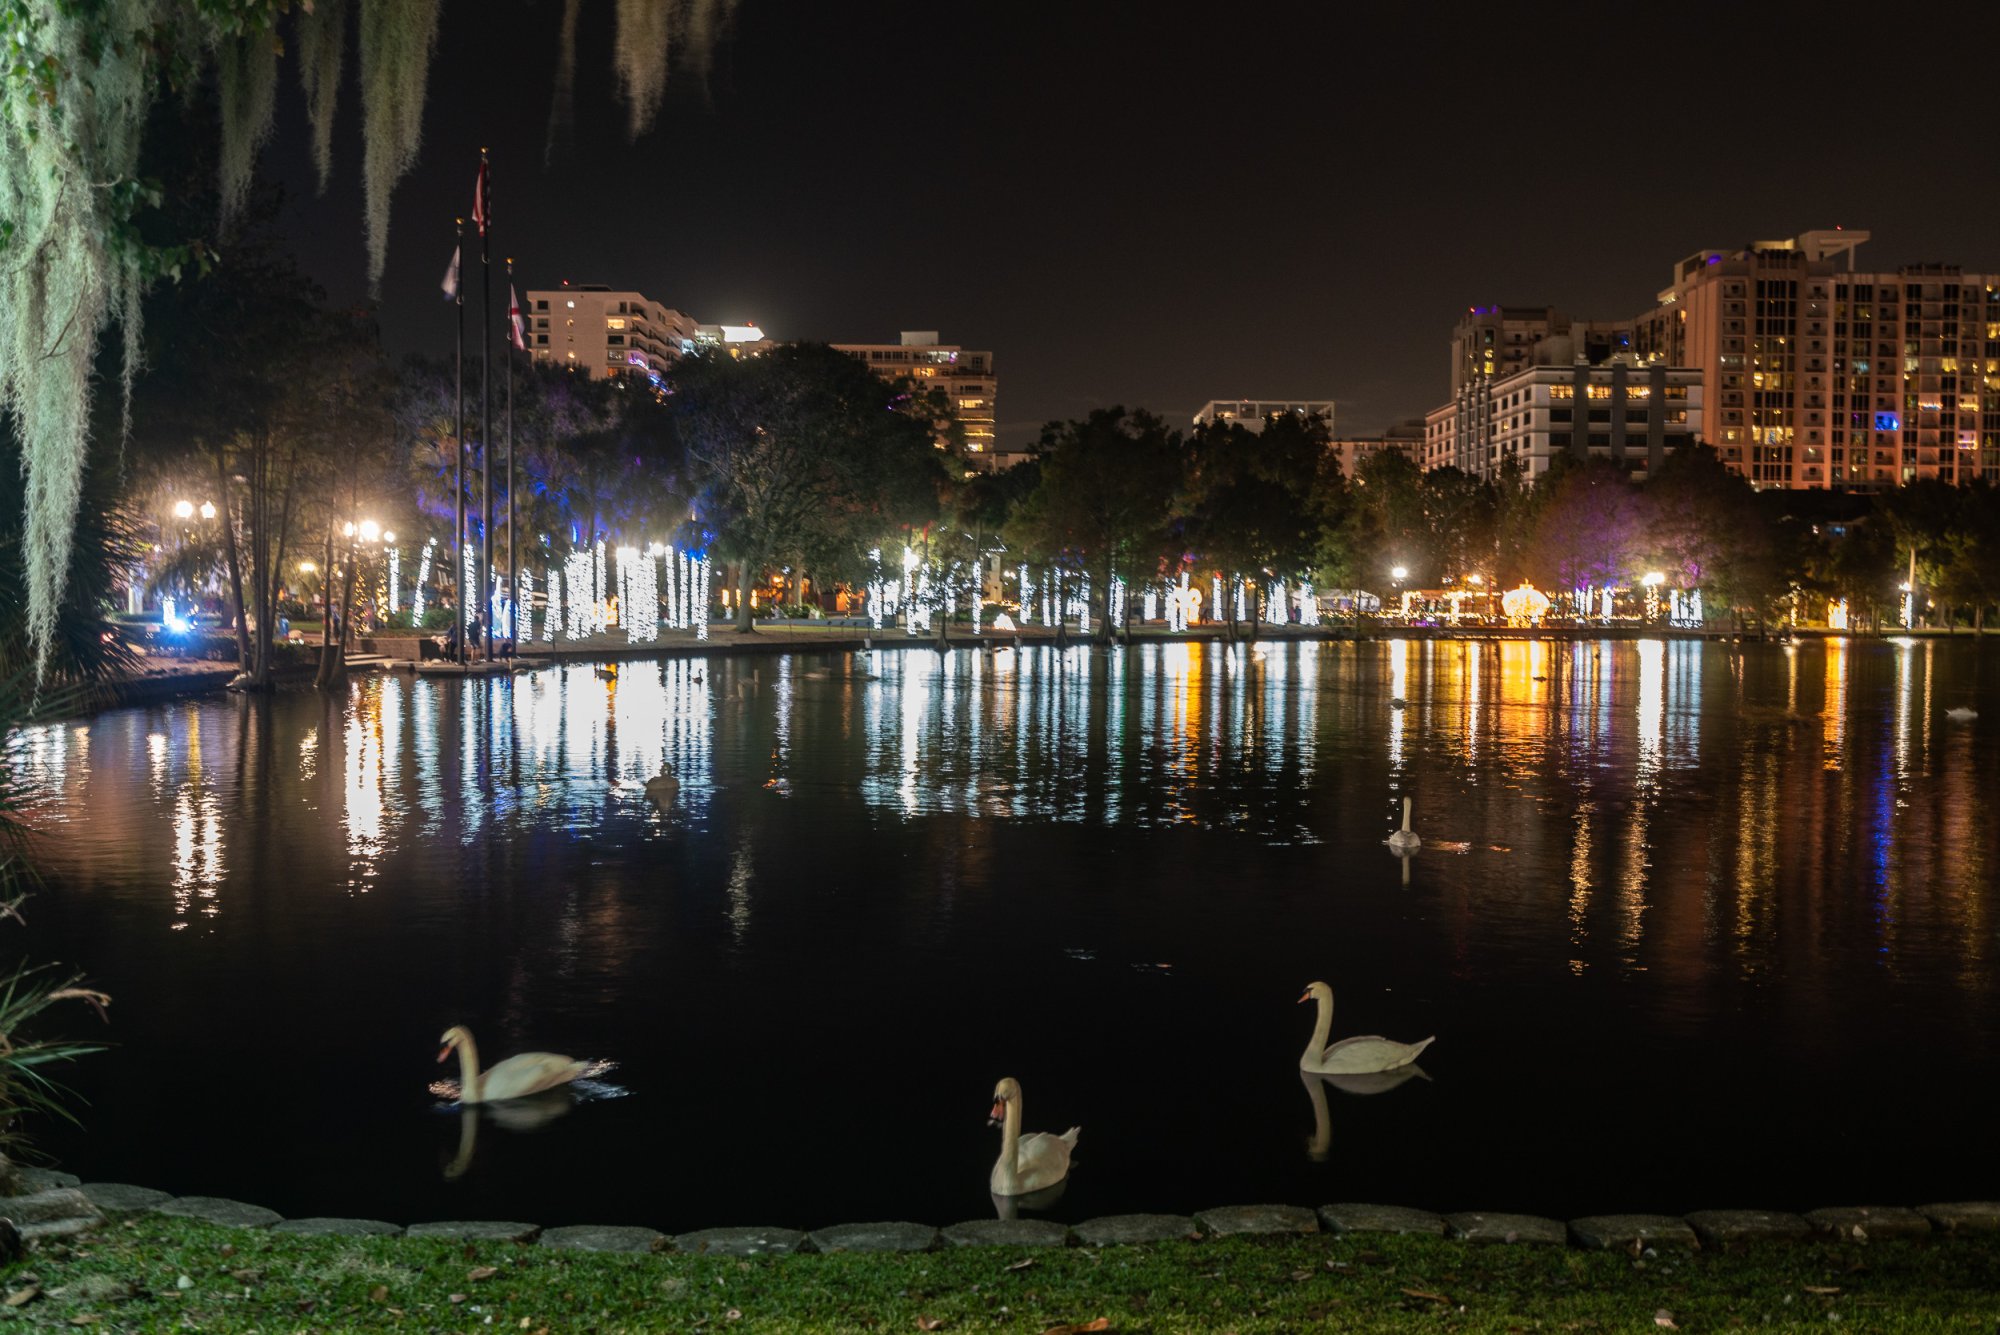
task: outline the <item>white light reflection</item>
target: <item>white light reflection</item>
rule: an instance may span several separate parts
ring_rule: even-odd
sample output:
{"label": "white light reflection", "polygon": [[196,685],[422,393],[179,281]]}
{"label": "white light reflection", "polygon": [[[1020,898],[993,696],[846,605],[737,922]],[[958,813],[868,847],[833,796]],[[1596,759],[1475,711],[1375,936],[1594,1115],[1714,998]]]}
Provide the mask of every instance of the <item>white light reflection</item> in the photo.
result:
{"label": "white light reflection", "polygon": [[[1390,680],[1390,697],[1395,700],[1408,701],[1408,662],[1411,642],[1398,637],[1387,642],[1386,648],[1389,658]],[[1405,717],[1410,711],[1406,708],[1390,708],[1388,724],[1388,757],[1391,771],[1401,772],[1405,760]]]}

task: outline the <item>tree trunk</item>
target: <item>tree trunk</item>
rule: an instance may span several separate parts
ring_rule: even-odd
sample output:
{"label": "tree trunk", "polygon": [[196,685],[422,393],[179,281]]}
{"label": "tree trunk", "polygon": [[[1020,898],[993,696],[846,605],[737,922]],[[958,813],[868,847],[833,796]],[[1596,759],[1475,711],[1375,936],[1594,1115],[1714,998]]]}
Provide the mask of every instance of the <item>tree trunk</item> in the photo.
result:
{"label": "tree trunk", "polygon": [[243,582],[232,507],[229,500],[226,458],[226,448],[217,448],[216,467],[218,487],[217,509],[224,528],[226,561],[233,591],[236,610],[236,630],[239,653],[239,669],[247,673],[251,668],[250,649],[244,617]]}
{"label": "tree trunk", "polygon": [[[734,624],[734,629],[740,632],[754,632],[754,619],[750,596],[753,583],[752,572],[756,564],[746,558],[739,566],[736,591],[737,606]],[[706,616],[706,607],[699,610],[698,615]]]}

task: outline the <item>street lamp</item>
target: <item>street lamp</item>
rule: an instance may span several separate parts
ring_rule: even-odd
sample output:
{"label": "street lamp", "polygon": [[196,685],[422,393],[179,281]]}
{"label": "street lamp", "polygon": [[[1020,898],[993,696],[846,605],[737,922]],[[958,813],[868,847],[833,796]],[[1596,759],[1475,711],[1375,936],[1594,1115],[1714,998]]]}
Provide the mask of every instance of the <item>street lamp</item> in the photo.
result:
{"label": "street lamp", "polygon": [[194,513],[193,503],[183,500],[176,503],[173,508],[173,512],[176,517],[184,520],[192,517]]}
{"label": "street lamp", "polygon": [[200,517],[206,521],[213,520],[216,516],[217,511],[213,503],[204,501],[199,508]]}
{"label": "street lamp", "polygon": [[1402,583],[1409,573],[1407,567],[1399,564],[1392,568],[1391,573],[1394,580],[1398,606],[1398,614],[1401,615],[1405,610],[1402,603]]}

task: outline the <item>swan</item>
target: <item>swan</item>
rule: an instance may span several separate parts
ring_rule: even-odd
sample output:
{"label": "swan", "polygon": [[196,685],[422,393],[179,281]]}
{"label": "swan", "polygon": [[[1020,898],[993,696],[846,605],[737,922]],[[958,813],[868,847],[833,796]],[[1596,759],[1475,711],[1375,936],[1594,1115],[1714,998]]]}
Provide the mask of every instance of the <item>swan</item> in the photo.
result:
{"label": "swan", "polygon": [[599,679],[615,680],[617,673],[614,665],[596,665],[593,672]]}
{"label": "swan", "polygon": [[663,764],[661,773],[645,782],[644,789],[646,796],[664,814],[669,812],[678,792],[679,782],[672,765],[668,762]]}
{"label": "swan", "polygon": [[1407,856],[1419,850],[1421,846],[1421,839],[1411,828],[1412,799],[1406,795],[1403,800],[1403,822],[1401,828],[1390,835],[1386,842],[1391,851],[1400,857]]}
{"label": "swan", "polygon": [[1066,1179],[1071,1155],[1081,1129],[1074,1126],[1060,1136],[1043,1133],[1021,1134],[1022,1102],[1020,1084],[1010,1077],[997,1082],[989,1125],[1004,1125],[1002,1151],[990,1174],[990,1191],[996,1196],[1020,1197],[1043,1190]]}
{"label": "swan", "polygon": [[457,1048],[461,1066],[461,1103],[471,1104],[492,1102],[534,1094],[578,1079],[589,1064],[566,1056],[539,1052],[522,1053],[501,1061],[485,1072],[480,1071],[476,1044],[468,1028],[454,1025],[441,1036],[442,1046],[437,1059],[441,1063]]}
{"label": "swan", "polygon": [[1407,701],[1400,697],[1392,697],[1388,703],[1391,709],[1402,710],[1407,708]]}
{"label": "swan", "polygon": [[1354,1074],[1392,1070],[1412,1063],[1434,1040],[1434,1036],[1415,1044],[1404,1044],[1376,1035],[1354,1036],[1328,1046],[1333,1010],[1333,991],[1325,982],[1310,983],[1299,1001],[1300,1005],[1309,1000],[1317,1002],[1317,1020],[1311,1040],[1301,1057],[1301,1071],[1335,1074]]}
{"label": "swan", "polygon": [[1968,707],[1955,707],[1945,711],[1945,717],[1949,720],[1956,722],[1969,722],[1974,720],[1978,717],[1976,709]]}

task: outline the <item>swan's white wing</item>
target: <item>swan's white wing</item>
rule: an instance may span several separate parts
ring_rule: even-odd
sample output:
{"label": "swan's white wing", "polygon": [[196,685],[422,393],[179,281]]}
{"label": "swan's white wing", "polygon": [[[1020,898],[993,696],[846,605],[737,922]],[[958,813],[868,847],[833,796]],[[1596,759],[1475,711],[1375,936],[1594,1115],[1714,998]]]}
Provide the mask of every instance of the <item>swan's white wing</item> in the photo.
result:
{"label": "swan's white wing", "polygon": [[481,1092],[487,1102],[520,1097],[573,1081],[587,1069],[587,1063],[559,1054],[531,1052],[516,1055],[494,1065],[482,1075]]}

